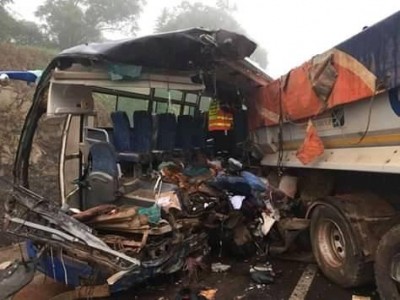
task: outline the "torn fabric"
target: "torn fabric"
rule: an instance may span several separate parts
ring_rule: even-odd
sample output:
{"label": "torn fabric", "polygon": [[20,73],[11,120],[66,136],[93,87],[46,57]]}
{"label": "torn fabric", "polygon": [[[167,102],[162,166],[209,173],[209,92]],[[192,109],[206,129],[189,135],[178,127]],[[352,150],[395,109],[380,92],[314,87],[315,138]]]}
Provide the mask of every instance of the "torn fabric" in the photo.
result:
{"label": "torn fabric", "polygon": [[316,129],[311,120],[310,120],[307,127],[306,134],[303,144],[300,147],[295,156],[302,162],[302,164],[306,165],[314,161],[317,157],[321,156],[324,152],[324,146],[322,141],[318,134]]}

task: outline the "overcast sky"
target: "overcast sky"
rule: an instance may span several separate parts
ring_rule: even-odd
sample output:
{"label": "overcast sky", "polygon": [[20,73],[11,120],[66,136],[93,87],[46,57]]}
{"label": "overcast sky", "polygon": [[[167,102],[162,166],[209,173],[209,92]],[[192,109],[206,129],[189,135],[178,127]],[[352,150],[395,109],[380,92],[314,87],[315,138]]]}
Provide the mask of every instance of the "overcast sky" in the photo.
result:
{"label": "overcast sky", "polygon": [[[369,26],[394,13],[400,9],[400,0],[270,0],[230,0],[231,3],[236,3],[238,9],[235,16],[246,30],[249,36],[268,51],[268,64],[267,71],[273,78],[284,74],[292,68],[304,62],[314,55],[325,51],[362,30],[363,26]],[[139,34],[143,35],[152,33],[155,21],[164,7],[178,4],[183,0],[147,0],[147,4],[139,22],[141,28]],[[44,0],[16,0],[12,10],[22,18],[33,19],[34,9]],[[198,0],[206,4],[214,4],[216,0]],[[115,39],[121,37],[114,34]]]}

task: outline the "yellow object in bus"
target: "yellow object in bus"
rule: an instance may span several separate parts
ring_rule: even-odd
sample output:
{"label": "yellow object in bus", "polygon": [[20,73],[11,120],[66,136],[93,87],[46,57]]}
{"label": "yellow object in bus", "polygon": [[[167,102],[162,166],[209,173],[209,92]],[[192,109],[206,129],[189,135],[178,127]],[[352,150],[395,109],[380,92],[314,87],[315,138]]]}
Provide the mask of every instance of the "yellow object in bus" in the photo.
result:
{"label": "yellow object in bus", "polygon": [[209,120],[208,125],[208,130],[211,131],[226,131],[231,129],[233,124],[233,117],[232,113],[223,109],[222,109],[217,100],[213,100],[210,105],[208,115]]}

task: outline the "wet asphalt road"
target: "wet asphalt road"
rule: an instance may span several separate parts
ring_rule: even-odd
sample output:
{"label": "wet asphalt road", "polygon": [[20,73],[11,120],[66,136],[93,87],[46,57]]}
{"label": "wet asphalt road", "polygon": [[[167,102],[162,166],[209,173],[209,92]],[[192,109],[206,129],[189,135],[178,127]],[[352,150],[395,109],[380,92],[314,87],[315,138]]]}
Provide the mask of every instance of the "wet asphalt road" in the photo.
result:
{"label": "wet asphalt road", "polygon": [[[233,299],[231,300],[249,299],[298,300],[302,299],[311,300],[317,299],[328,300],[351,300],[353,295],[365,296],[372,300],[379,299],[373,285],[358,290],[346,289],[341,288],[327,280],[318,270],[315,264],[309,263],[304,263],[275,259],[268,259],[275,272],[279,274],[273,283],[268,285],[258,285],[252,282],[249,271],[251,265],[266,261],[266,259],[254,258],[250,261],[236,260],[213,257],[207,259],[206,263],[219,262],[230,265],[231,269],[223,273],[213,273],[209,268],[198,272],[198,282],[188,282],[188,276],[183,272],[176,274],[157,278],[135,287],[128,291],[113,296],[106,299],[139,300],[175,300],[179,290],[189,286],[194,292],[206,288],[217,289],[216,300]],[[32,283],[26,287],[15,296],[12,300],[46,300],[68,290],[65,286],[41,275],[37,275]],[[12,258],[16,259],[19,255],[16,246],[4,248],[0,253],[0,262]],[[311,277],[306,270],[314,270]],[[299,291],[298,297],[292,296]]]}
{"label": "wet asphalt road", "polygon": [[[343,289],[330,282],[318,271],[316,273],[304,297],[291,298],[294,290],[298,285],[300,278],[302,278],[303,273],[308,264],[279,260],[270,260],[275,271],[281,273],[271,285],[258,285],[253,283],[249,275],[249,270],[250,262],[224,261],[232,266],[228,272],[224,273],[212,273],[208,271],[203,271],[199,276],[199,281],[190,285],[193,290],[197,290],[205,287],[208,288],[218,289],[215,299],[271,299],[276,300],[297,299],[315,300],[313,299],[334,300],[351,300],[353,295],[367,296],[373,299],[379,299],[373,286],[365,287],[358,290],[351,290]],[[164,299],[174,299],[179,291],[187,285],[182,282],[182,277],[169,277],[159,281],[154,281],[124,293],[117,295],[111,299],[139,299],[143,300]]]}
{"label": "wet asphalt road", "polygon": [[[192,282],[190,286],[194,291],[204,288],[204,287],[218,289],[216,296],[216,300],[221,300],[230,299],[234,300],[245,299],[252,300],[263,299],[284,300],[288,299],[293,300],[298,300],[302,299],[311,300],[317,299],[330,300],[351,300],[353,295],[360,295],[370,297],[369,299],[379,299],[373,286],[366,287],[360,290],[349,290],[343,289],[330,282],[321,274],[317,271],[310,285],[306,290],[304,295],[296,298],[291,298],[293,291],[299,284],[299,280],[302,276],[305,269],[311,266],[308,264],[273,259],[269,261],[272,263],[274,270],[282,274],[270,285],[257,285],[252,282],[249,275],[249,268],[250,262],[226,261],[220,261],[231,265],[231,269],[225,273],[213,273],[209,271],[203,271],[199,274],[199,278],[198,282]],[[118,294],[106,299],[147,300],[175,300],[178,292],[187,285],[184,281],[185,276],[182,274],[179,275],[169,276],[150,281],[123,293]],[[57,294],[67,290],[62,284],[56,283],[49,279],[44,280],[38,276],[35,281],[23,289],[13,300],[20,300],[29,298],[31,300],[44,300],[49,299]]]}

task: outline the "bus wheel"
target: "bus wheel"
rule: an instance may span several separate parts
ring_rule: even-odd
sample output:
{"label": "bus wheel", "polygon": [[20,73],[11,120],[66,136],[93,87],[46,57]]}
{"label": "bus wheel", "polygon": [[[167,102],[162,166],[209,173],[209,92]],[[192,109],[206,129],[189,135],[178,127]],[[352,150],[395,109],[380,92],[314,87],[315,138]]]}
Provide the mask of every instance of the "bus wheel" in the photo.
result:
{"label": "bus wheel", "polygon": [[372,265],[364,263],[364,259],[362,252],[359,248],[350,224],[346,218],[336,209],[330,206],[321,206],[316,208],[311,217],[311,223],[310,234],[312,247],[314,255],[319,267],[326,277],[343,287],[352,287],[361,285],[372,280]]}
{"label": "bus wheel", "polygon": [[375,278],[378,291],[381,299],[400,299],[400,225],[396,225],[389,230],[382,238],[379,243],[375,256]]}

